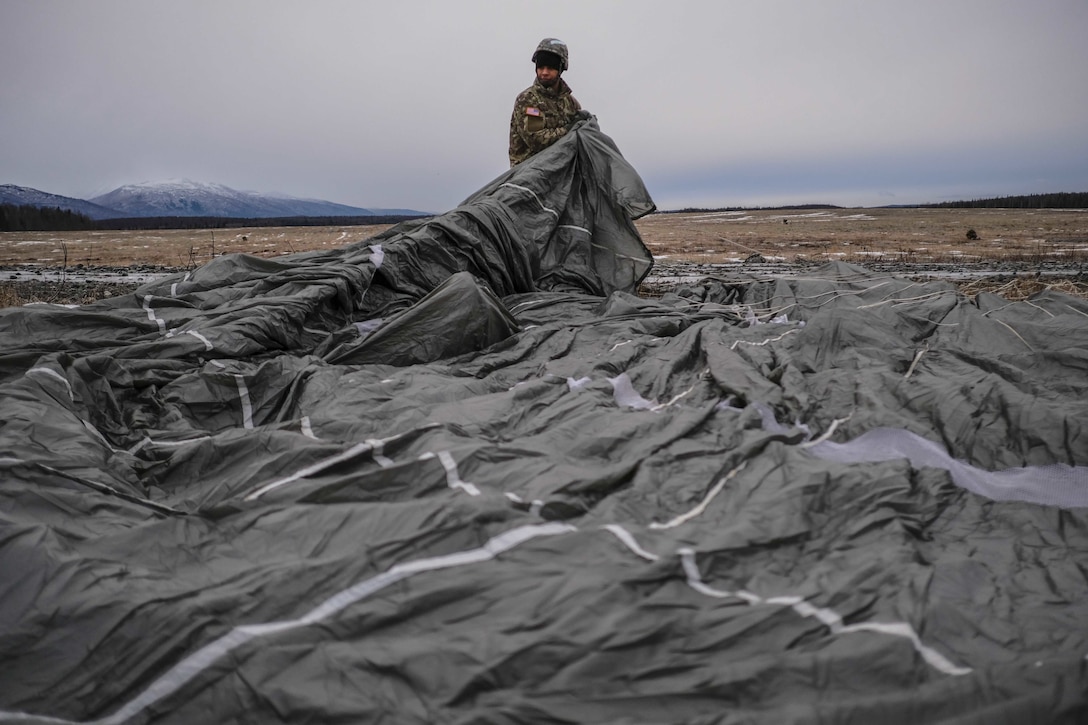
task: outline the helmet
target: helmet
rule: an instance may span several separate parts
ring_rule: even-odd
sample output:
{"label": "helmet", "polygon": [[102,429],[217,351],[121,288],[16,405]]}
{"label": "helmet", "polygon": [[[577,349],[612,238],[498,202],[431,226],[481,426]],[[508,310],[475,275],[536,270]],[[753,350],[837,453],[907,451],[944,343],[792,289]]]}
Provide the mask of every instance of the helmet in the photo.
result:
{"label": "helmet", "polygon": [[554,38],[544,38],[538,45],[532,57],[532,61],[536,63],[539,54],[543,52],[553,54],[559,57],[562,63],[561,71],[565,71],[569,67],[568,62],[568,49],[565,43],[558,39]]}

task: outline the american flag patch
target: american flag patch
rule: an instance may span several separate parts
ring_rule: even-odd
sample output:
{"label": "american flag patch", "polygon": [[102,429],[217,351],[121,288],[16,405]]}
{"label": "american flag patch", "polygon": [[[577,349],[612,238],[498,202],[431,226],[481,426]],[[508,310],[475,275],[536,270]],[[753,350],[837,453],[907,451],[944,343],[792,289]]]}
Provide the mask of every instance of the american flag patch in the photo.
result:
{"label": "american flag patch", "polygon": [[540,109],[532,107],[528,107],[526,110],[526,114],[532,116],[540,116],[541,114]]}

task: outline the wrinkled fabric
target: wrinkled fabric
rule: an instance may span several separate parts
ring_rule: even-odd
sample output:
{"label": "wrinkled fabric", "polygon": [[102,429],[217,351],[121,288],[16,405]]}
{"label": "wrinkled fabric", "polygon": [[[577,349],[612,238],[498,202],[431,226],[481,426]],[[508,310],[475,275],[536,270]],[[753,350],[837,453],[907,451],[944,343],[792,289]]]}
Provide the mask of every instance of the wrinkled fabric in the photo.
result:
{"label": "wrinkled fabric", "polygon": [[[1082,722],[1088,714],[1088,580],[1083,576],[1088,546],[1088,302],[1052,291],[1020,303],[985,295],[970,301],[945,282],[918,283],[836,263],[793,277],[722,276],[651,301],[633,294],[650,265],[630,220],[653,205],[610,141],[589,123],[441,217],[407,225],[341,250],[266,260],[224,257],[190,274],[149,284],[131,296],[71,309],[38,306],[0,311],[0,719],[25,722],[746,723]],[[977,483],[999,482],[999,497]]]}

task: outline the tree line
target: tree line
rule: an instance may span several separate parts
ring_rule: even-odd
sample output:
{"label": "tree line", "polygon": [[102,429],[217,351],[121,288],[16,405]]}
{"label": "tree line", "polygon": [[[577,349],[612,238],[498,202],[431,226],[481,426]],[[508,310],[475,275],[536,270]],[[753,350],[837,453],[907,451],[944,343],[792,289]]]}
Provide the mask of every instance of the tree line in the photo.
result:
{"label": "tree line", "polygon": [[394,215],[340,216],[299,216],[271,218],[181,217],[146,217],[94,220],[83,214],[54,207],[38,207],[31,205],[0,204],[0,231],[63,231],[120,230],[199,229],[215,229],[255,227],[332,226],[338,225],[349,226],[392,224],[421,217]]}
{"label": "tree line", "polygon": [[0,231],[75,231],[96,229],[95,222],[85,215],[54,207],[38,207],[31,205],[0,204]]}
{"label": "tree line", "polygon": [[1011,196],[965,201],[946,202],[922,205],[925,208],[993,208],[1016,209],[1079,209],[1088,208],[1088,192],[1075,193],[1065,192]]}

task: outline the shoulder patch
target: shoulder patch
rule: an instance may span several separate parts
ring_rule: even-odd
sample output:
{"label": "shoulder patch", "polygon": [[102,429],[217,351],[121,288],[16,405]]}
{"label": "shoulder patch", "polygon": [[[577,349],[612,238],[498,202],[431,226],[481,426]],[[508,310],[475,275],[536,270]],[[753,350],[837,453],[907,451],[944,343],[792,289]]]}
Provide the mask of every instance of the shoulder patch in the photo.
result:
{"label": "shoulder patch", "polygon": [[526,107],[526,115],[533,116],[540,116],[541,114],[540,109],[533,107]]}

